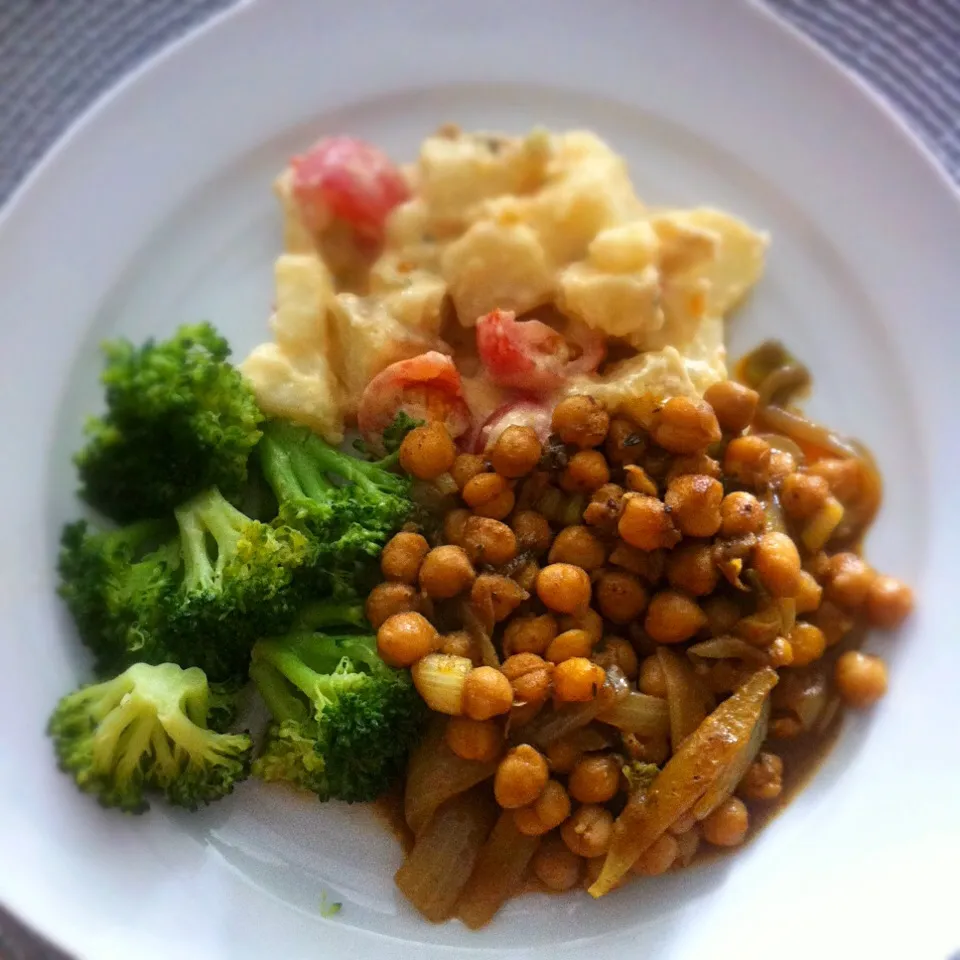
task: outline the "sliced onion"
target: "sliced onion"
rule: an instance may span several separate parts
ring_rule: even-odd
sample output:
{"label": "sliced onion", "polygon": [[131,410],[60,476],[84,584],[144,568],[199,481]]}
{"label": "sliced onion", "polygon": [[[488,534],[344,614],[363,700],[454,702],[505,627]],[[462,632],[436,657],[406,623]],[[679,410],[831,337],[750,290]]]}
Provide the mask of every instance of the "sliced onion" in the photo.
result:
{"label": "sliced onion", "polygon": [[731,636],[722,636],[692,645],[687,651],[690,654],[709,659],[737,659],[764,665],[767,661],[767,657],[762,651],[740,638]]}
{"label": "sliced onion", "polygon": [[669,731],[669,709],[666,700],[634,691],[630,691],[627,696],[596,716],[601,721],[616,727],[622,731],[644,737],[665,736]]}
{"label": "sliced onion", "polygon": [[769,427],[799,443],[804,443],[820,447],[842,458],[855,458],[859,456],[857,449],[850,443],[820,424],[816,423],[797,413],[775,406],[761,408],[758,412],[758,417]]}

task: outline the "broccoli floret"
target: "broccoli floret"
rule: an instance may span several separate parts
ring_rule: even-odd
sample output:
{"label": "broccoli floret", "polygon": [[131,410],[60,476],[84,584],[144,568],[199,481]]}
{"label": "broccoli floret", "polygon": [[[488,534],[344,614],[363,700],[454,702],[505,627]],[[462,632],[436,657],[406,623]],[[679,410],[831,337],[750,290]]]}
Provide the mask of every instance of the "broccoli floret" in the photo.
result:
{"label": "broccoli floret", "polygon": [[281,420],[266,423],[258,452],[263,473],[278,501],[280,522],[301,529],[318,542],[317,571],[333,593],[337,584],[350,585],[379,555],[385,543],[413,513],[409,479],[392,472],[398,460],[396,453],[378,462],[362,461],[333,448],[305,428]]}
{"label": "broccoli floret", "polygon": [[208,323],[181,327],[171,340],[159,343],[150,340],[138,348],[124,339],[104,344],[106,366],[101,379],[106,388],[107,413],[86,423],[87,444],[75,457],[85,499],[105,514],[121,523],[165,514],[190,497],[211,486],[217,486],[231,499],[240,493],[247,474],[247,461],[260,436],[258,425],[263,418],[248,384],[226,360],[230,352],[227,343]]}
{"label": "broccoli floret", "polygon": [[386,453],[390,454],[398,451],[406,435],[412,430],[424,424],[425,420],[412,418],[406,411],[400,409],[391,424],[382,433],[382,443]]}
{"label": "broccoli floret", "polygon": [[137,663],[113,679],[83,687],[61,698],[48,725],[61,768],[72,775],[80,789],[97,796],[103,805],[140,813],[148,808],[146,794],[159,791],[172,804],[193,809],[227,795],[249,772],[252,744],[249,735],[216,733],[207,727],[210,693],[206,677],[198,668],[183,669],[171,663],[152,665]]}
{"label": "broccoli floret", "polygon": [[378,656],[373,635],[331,636],[315,632],[296,632],[283,637],[260,641],[254,648],[251,674],[273,717],[262,755],[254,762],[254,774],[267,781],[289,781],[316,794],[322,801],[337,799],[352,803],[373,800],[387,790],[404,769],[407,753],[419,737],[427,710],[413,686],[409,673],[389,668]]}

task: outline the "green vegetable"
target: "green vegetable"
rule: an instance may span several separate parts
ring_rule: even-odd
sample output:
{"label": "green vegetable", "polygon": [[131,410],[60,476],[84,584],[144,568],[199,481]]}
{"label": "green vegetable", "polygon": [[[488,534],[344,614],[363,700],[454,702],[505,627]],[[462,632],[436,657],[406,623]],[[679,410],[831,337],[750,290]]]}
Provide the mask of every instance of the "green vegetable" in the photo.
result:
{"label": "green vegetable", "polygon": [[225,796],[248,774],[252,747],[249,735],[217,733],[207,727],[212,699],[206,677],[199,668],[184,669],[169,663],[152,666],[138,662],[113,679],[80,688],[61,699],[50,718],[49,729],[61,767],[73,776],[79,788],[98,797],[103,805],[140,813],[148,808],[147,793],[159,792],[172,804],[193,809]]}
{"label": "green vegetable", "polygon": [[106,362],[102,380],[106,388],[107,413],[86,423],[87,445],[75,456],[85,500],[119,523],[164,515],[191,496],[216,485],[232,500],[240,493],[247,475],[247,461],[260,436],[258,426],[262,418],[252,392],[238,371],[226,361],[230,347],[208,323],[181,327],[170,340],[159,343],[149,340],[139,348],[122,339],[104,344]]}
{"label": "green vegetable", "polygon": [[301,630],[282,637],[259,641],[254,648],[250,673],[273,716],[262,755],[254,763],[254,774],[267,781],[287,781],[316,794],[321,800],[370,801],[382,794],[403,771],[410,747],[418,740],[427,711],[413,686],[409,673],[389,668],[377,655],[375,638],[371,635],[335,636]]}
{"label": "green vegetable", "polygon": [[400,409],[392,422],[384,431],[382,435],[382,444],[387,454],[391,454],[399,450],[403,440],[410,431],[424,424],[424,420],[411,417],[406,411]]}
{"label": "green vegetable", "polygon": [[634,760],[622,766],[622,772],[628,784],[630,794],[645,793],[650,787],[660,770],[655,764]]}

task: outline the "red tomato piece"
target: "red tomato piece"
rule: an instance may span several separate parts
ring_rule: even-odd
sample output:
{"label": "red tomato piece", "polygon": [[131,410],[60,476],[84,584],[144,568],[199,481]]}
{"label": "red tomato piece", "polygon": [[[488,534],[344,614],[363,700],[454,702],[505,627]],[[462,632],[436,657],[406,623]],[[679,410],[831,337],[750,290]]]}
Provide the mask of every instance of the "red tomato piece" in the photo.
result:
{"label": "red tomato piece", "polygon": [[535,399],[523,397],[518,397],[503,404],[489,416],[476,432],[470,445],[475,453],[482,453],[492,446],[508,426],[527,426],[532,428],[542,443],[545,443],[550,434],[552,412],[549,406]]}
{"label": "red tomato piece", "polygon": [[460,375],[450,357],[436,351],[430,351],[415,357],[397,362],[387,367],[368,384],[360,401],[358,413],[358,427],[366,438],[379,436],[401,410],[416,419],[443,422],[452,437],[457,437],[468,431],[472,424],[470,411],[463,396]]}
{"label": "red tomato piece", "polygon": [[559,388],[569,376],[596,370],[605,355],[604,339],[581,324],[568,323],[566,335],[537,320],[517,321],[513,312],[498,309],[480,318],[476,326],[478,354],[491,380],[499,385],[536,393],[548,392]]}
{"label": "red tomato piece", "polygon": [[291,159],[294,194],[309,226],[318,232],[325,228],[332,216],[344,220],[362,239],[382,242],[385,221],[391,210],[409,197],[409,189],[400,171],[381,150],[359,139],[347,136],[337,136],[320,140],[304,154]]}

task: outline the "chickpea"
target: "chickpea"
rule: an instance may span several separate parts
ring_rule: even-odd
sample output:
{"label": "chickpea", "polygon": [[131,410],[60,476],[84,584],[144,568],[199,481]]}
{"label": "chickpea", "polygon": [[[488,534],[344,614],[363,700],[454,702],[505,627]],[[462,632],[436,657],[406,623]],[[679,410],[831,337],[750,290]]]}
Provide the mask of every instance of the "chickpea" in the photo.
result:
{"label": "chickpea", "polygon": [[822,477],[816,474],[796,472],[785,477],[780,487],[780,498],[785,513],[790,517],[797,520],[810,519],[823,505],[830,494],[829,483]]}
{"label": "chickpea", "polygon": [[413,429],[403,439],[399,452],[400,465],[406,471],[421,480],[432,480],[449,471],[453,464],[456,456],[456,447],[443,423],[434,421]]}
{"label": "chickpea", "polygon": [[583,515],[584,523],[597,528],[606,533],[614,533],[624,505],[624,489],[617,484],[607,483],[594,492],[589,503],[584,510]]}
{"label": "chickpea", "polygon": [[668,486],[673,480],[686,475],[705,475],[717,480],[721,480],[722,472],[718,461],[704,453],[675,458],[667,471],[664,479]]}
{"label": "chickpea", "polygon": [[575,657],[589,658],[592,652],[593,646],[590,635],[586,631],[578,629],[572,629],[560,633],[549,645],[544,655],[546,660],[556,664]]}
{"label": "chickpea", "polygon": [[822,631],[815,625],[802,621],[798,621],[790,632],[788,638],[793,652],[792,665],[798,667],[806,666],[823,656],[826,648],[826,639]]}
{"label": "chickpea", "polygon": [[603,621],[599,614],[590,607],[576,615],[567,615],[559,618],[559,626],[562,631],[577,629],[585,631],[590,637],[591,646],[596,646],[600,641],[603,635]]}
{"label": "chickpea", "polygon": [[449,719],[445,732],[445,741],[452,751],[461,759],[482,762],[491,762],[499,756],[504,742],[503,732],[497,724],[491,721],[479,721],[468,717],[456,716]]}
{"label": "chickpea", "polygon": [[465,629],[441,635],[439,651],[445,655],[461,657],[471,660],[475,666],[481,665],[482,659],[477,643]]}
{"label": "chickpea", "polygon": [[536,589],[538,597],[549,609],[557,612],[572,614],[584,610],[589,606],[591,594],[591,586],[589,577],[583,569],[568,563],[554,563],[541,569],[537,578]]}
{"label": "chickpea", "polygon": [[558,892],[567,891],[578,884],[583,870],[584,860],[568,849],[559,836],[545,838],[536,852],[531,862],[532,873],[549,889]]}
{"label": "chickpea", "polygon": [[801,567],[799,553],[792,539],[784,533],[772,532],[763,535],[758,541],[753,554],[753,566],[762,583],[774,597],[794,597],[799,589]]}
{"label": "chickpea", "polygon": [[488,471],[487,465],[483,457],[477,454],[463,453],[456,457],[450,471],[453,478],[459,490],[462,491],[473,478]]}
{"label": "chickpea", "polygon": [[498,567],[510,562],[517,555],[517,540],[515,534],[506,524],[492,518],[473,516],[466,522],[463,534],[463,546],[469,559],[474,563],[483,563]]}
{"label": "chickpea", "polygon": [[559,702],[588,702],[594,700],[605,680],[606,672],[602,667],[584,658],[574,657],[557,664],[554,670],[554,697]]}
{"label": "chickpea", "polygon": [[825,479],[833,495],[845,505],[859,499],[865,480],[863,463],[856,459],[823,458],[810,465],[808,469],[809,473],[819,476]]}
{"label": "chickpea", "polygon": [[617,666],[627,678],[632,680],[637,678],[639,670],[639,661],[636,653],[628,641],[620,637],[610,636],[605,639],[601,650],[593,656],[593,660],[607,671],[613,666]]}
{"label": "chickpea", "polygon": [[871,586],[876,575],[872,568],[855,553],[846,552],[834,555],[831,559],[827,579],[824,585],[824,596],[846,610],[856,610],[863,606],[866,601]]}
{"label": "chickpea", "polygon": [[376,631],[390,617],[394,614],[420,610],[420,598],[415,588],[407,584],[385,582],[374,587],[366,600],[365,613],[372,626]]}
{"label": "chickpea", "polygon": [[669,452],[682,455],[699,453],[722,438],[721,430],[713,409],[703,401],[680,396],[671,398],[664,404],[654,422],[652,433],[654,441]]}
{"label": "chickpea", "polygon": [[770,643],[766,649],[769,666],[776,668],[794,665],[795,660],[793,646],[791,640],[781,636],[777,636]]}
{"label": "chickpea", "polygon": [[499,805],[505,809],[514,809],[534,803],[539,797],[545,788],[549,778],[549,772],[546,760],[536,749],[527,744],[520,744],[510,750],[499,764],[494,777],[494,794]]}
{"label": "chickpea", "polygon": [[501,671],[511,684],[515,705],[540,704],[545,702],[550,692],[553,664],[532,653],[519,653],[507,658],[502,665]]}
{"label": "chickpea", "polygon": [[550,563],[569,563],[580,567],[589,572],[602,566],[606,558],[606,548],[603,543],[588,527],[576,525],[566,527],[559,532],[551,547],[548,559]]}
{"label": "chickpea", "polygon": [[658,876],[668,871],[678,858],[680,847],[676,837],[669,833],[665,833],[643,852],[631,868],[633,873],[643,876]]}
{"label": "chickpea", "polygon": [[552,416],[552,430],[559,435],[562,441],[584,449],[599,446],[605,439],[609,427],[610,417],[599,403],[590,396],[577,395],[565,398],[554,409]]}
{"label": "chickpea", "polygon": [[887,669],[882,659],[876,656],[858,651],[847,651],[838,658],[835,667],[834,678],[836,686],[842,698],[853,707],[862,708],[870,706],[884,695],[887,689]]}
{"label": "chickpea", "polygon": [[697,597],[709,595],[716,588],[719,578],[719,572],[714,561],[711,546],[705,543],[688,543],[675,549],[667,556],[665,564],[667,580],[674,587]]}
{"label": "chickpea", "polygon": [[526,592],[528,596],[535,591],[536,579],[539,574],[540,566],[537,561],[532,559],[525,562],[511,574],[512,579]]}
{"label": "chickpea", "polygon": [[623,466],[636,463],[646,450],[646,440],[644,434],[629,421],[622,418],[613,418],[610,423],[604,449],[609,462],[618,466]]}
{"label": "chickpea", "polygon": [[586,858],[598,857],[606,853],[609,848],[613,833],[613,815],[603,807],[595,804],[587,804],[579,807],[561,826],[561,837],[571,852]]}
{"label": "chickpea", "polygon": [[655,654],[645,658],[641,663],[638,681],[638,690],[647,695],[666,699],[668,695],[665,676],[659,659]]}
{"label": "chickpea", "polygon": [[617,540],[608,559],[610,564],[621,567],[638,576],[647,583],[652,585],[657,583],[663,576],[665,571],[667,551],[660,549],[652,551],[643,551],[627,544],[621,540]]}
{"label": "chickpea", "polygon": [[722,429],[726,432],[738,434],[747,428],[753,420],[759,399],[759,393],[735,381],[725,380],[712,385],[704,392],[704,399],[712,408]]}
{"label": "chickpea", "polygon": [[618,524],[618,535],[628,544],[639,549],[650,551],[661,548],[670,549],[681,539],[681,535],[674,525],[671,515],[664,503],[655,497],[632,493],[624,498],[624,509]]}
{"label": "chickpea", "polygon": [[570,774],[568,784],[570,796],[582,803],[604,803],[613,798],[619,789],[622,761],[613,754],[586,754],[577,762]]}
{"label": "chickpea", "polygon": [[405,612],[392,615],[378,628],[377,637],[378,652],[385,662],[394,667],[408,667],[437,648],[439,636],[436,630],[425,617],[415,612]]}
{"label": "chickpea", "polygon": [[463,546],[463,540],[466,523],[473,514],[467,508],[455,508],[446,514],[443,521],[443,537],[446,543]]}
{"label": "chickpea", "polygon": [[475,579],[471,591],[471,603],[481,616],[491,617],[495,623],[505,619],[530,595],[516,581],[509,577],[492,574],[482,574]]}
{"label": "chickpea", "polygon": [[810,621],[820,628],[824,635],[828,648],[838,644],[852,629],[854,625],[853,618],[831,601],[825,600],[820,605],[809,617]]}
{"label": "chickpea", "polygon": [[728,847],[736,846],[743,842],[749,826],[749,817],[747,809],[742,800],[730,796],[702,821],[701,826],[704,838],[713,845]]}
{"label": "chickpea", "polygon": [[530,615],[517,617],[509,621],[505,628],[503,639],[503,651],[508,657],[514,654],[529,653],[542,654],[558,633],[557,620],[551,615],[545,614],[540,616]]}
{"label": "chickpea", "polygon": [[808,571],[802,570],[800,575],[799,588],[795,598],[796,610],[797,615],[815,611],[819,607],[822,597],[822,588]]}
{"label": "chickpea", "polygon": [[797,465],[793,456],[785,451],[772,449],[769,462],[768,473],[768,482],[773,485],[781,485],[784,480],[795,472]]}
{"label": "chickpea", "polygon": [[608,483],[610,479],[610,471],[602,452],[595,450],[580,450],[571,457],[562,473],[559,481],[562,489],[569,493],[591,493]]}
{"label": "chickpea", "polygon": [[693,537],[712,537],[721,527],[721,504],[724,498],[722,483],[715,479],[704,475],[682,475],[669,484],[665,497],[665,503],[673,521],[682,534]]}
{"label": "chickpea", "polygon": [[510,425],[502,432],[494,445],[490,455],[491,464],[498,474],[510,478],[520,478],[536,468],[542,454],[542,445],[534,430],[527,426]]}
{"label": "chickpea", "polygon": [[616,624],[625,624],[637,618],[647,606],[649,595],[637,576],[624,570],[610,569],[603,572],[597,581],[595,587],[596,604],[603,616]]}
{"label": "chickpea", "polygon": [[532,510],[517,511],[511,520],[511,525],[520,549],[539,554],[549,549],[552,538],[552,532],[547,518],[540,513]]}
{"label": "chickpea", "polygon": [[892,577],[881,575],[874,578],[867,593],[866,604],[866,617],[872,625],[889,629],[897,627],[911,612],[914,602],[913,592],[908,585]]}
{"label": "chickpea", "polygon": [[475,720],[488,720],[492,717],[509,712],[513,702],[513,690],[507,677],[497,669],[489,666],[480,666],[473,669],[467,675],[463,685],[462,705],[463,713],[468,717]]}
{"label": "chickpea", "polygon": [[506,479],[497,473],[483,473],[475,476],[468,481],[461,494],[463,499],[474,511],[479,516],[502,520],[512,511],[515,501],[515,496]]}
{"label": "chickpea", "polygon": [[734,599],[723,596],[709,596],[703,603],[702,609],[707,619],[707,629],[711,636],[717,637],[731,633],[737,623],[741,618],[741,609]]}
{"label": "chickpea", "polygon": [[705,626],[707,621],[706,616],[694,600],[685,594],[675,590],[663,590],[654,595],[648,608],[644,626],[647,633],[654,641],[661,643],[678,643],[689,639]]}
{"label": "chickpea", "polygon": [[756,435],[749,435],[733,439],[728,445],[724,456],[723,465],[724,473],[738,482],[748,486],[759,486],[768,482],[771,451],[769,443]]}
{"label": "chickpea", "polygon": [[425,557],[419,571],[419,585],[426,595],[435,599],[449,599],[469,588],[476,579],[476,573],[464,549],[453,545],[444,545],[432,549]]}
{"label": "chickpea", "polygon": [[765,519],[763,506],[755,496],[745,491],[735,491],[725,496],[721,504],[721,521],[720,532],[725,537],[734,537],[760,533],[764,530]]}
{"label": "chickpea", "polygon": [[514,821],[519,831],[525,835],[540,836],[559,826],[569,815],[571,807],[570,799],[566,789],[558,781],[550,779],[533,805],[514,809]]}
{"label": "chickpea", "polygon": [[383,547],[380,560],[381,570],[385,579],[407,584],[416,584],[418,571],[423,560],[430,548],[425,538],[419,534],[407,532],[399,532]]}
{"label": "chickpea", "polygon": [[643,467],[636,465],[628,465],[624,470],[626,485],[630,491],[642,494],[647,496],[656,497],[658,492],[657,484],[650,476]]}
{"label": "chickpea", "polygon": [[777,798],[782,793],[783,762],[779,755],[763,751],[748,768],[741,781],[738,789],[745,799],[757,801],[769,801]]}

